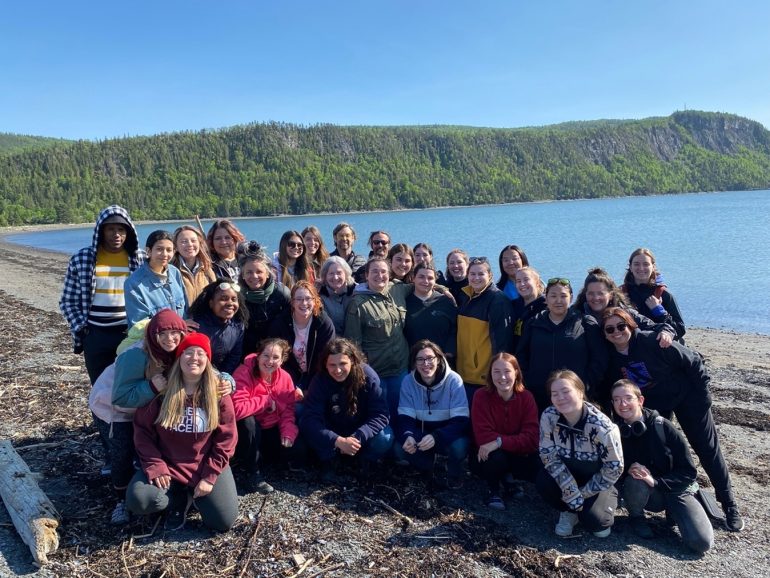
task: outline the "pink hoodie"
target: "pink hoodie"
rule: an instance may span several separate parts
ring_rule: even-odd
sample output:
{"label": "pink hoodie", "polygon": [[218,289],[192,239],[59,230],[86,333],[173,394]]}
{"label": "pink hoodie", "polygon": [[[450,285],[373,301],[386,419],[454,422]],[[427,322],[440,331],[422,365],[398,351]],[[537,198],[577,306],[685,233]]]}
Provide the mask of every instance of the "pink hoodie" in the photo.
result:
{"label": "pink hoodie", "polygon": [[[295,387],[290,376],[285,370],[278,368],[273,375],[273,383],[268,383],[260,377],[254,377],[254,369],[258,362],[257,354],[250,354],[245,358],[243,363],[236,369],[233,376],[236,382],[236,390],[232,397],[237,421],[253,415],[263,429],[267,429],[278,425],[281,437],[290,439],[293,443],[299,433],[295,420]],[[268,411],[270,400],[275,400],[275,411]]]}

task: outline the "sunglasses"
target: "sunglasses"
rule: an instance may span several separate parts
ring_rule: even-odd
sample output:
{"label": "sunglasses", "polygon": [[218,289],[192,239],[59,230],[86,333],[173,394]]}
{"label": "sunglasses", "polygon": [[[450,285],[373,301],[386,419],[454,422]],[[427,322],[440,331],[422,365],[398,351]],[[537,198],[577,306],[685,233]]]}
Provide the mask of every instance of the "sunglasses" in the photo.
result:
{"label": "sunglasses", "polygon": [[384,240],[374,239],[376,240],[372,240],[372,245],[388,245],[389,243],[389,241],[388,240]]}
{"label": "sunglasses", "polygon": [[217,288],[221,291],[232,290],[237,293],[241,292],[240,291],[240,287],[237,283],[227,282],[223,282],[219,284]]}
{"label": "sunglasses", "polygon": [[547,283],[547,285],[556,285],[556,284],[564,286],[570,286],[570,282],[567,278],[563,278],[553,277],[555,278],[550,278]]}
{"label": "sunglasses", "polygon": [[609,325],[605,325],[604,330],[606,334],[610,335],[614,334],[616,330],[619,332],[623,332],[628,328],[628,324],[624,322],[621,322],[614,326]]}
{"label": "sunglasses", "polygon": [[287,245],[289,248],[293,248],[295,249],[304,247],[302,242],[293,242],[291,241],[287,243]]}

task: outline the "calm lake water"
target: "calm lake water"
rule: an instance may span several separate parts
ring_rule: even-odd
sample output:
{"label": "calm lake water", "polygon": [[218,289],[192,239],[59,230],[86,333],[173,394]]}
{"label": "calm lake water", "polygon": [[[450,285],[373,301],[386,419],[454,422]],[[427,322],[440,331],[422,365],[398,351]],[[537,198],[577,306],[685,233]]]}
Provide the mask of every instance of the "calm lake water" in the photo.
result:
{"label": "calm lake water", "polygon": [[[602,265],[621,283],[630,253],[640,245],[652,249],[670,290],[677,297],[686,325],[770,334],[770,301],[763,292],[770,289],[770,190],[694,194],[426,210],[249,219],[237,219],[237,225],[249,239],[256,239],[275,252],[282,232],[316,224],[330,246],[332,228],[343,220],[353,225],[359,237],[355,250],[366,255],[365,241],[370,231],[378,229],[390,231],[394,242],[416,243],[422,241],[432,244],[437,264],[444,268],[446,252],[455,247],[462,247],[472,256],[489,256],[497,275],[497,259],[501,248],[509,243],[521,246],[544,279],[555,276],[568,277],[578,290],[589,268]],[[90,243],[93,227],[8,236],[9,241],[70,254]],[[141,241],[156,228],[174,229],[179,223],[144,225],[138,227]],[[206,229],[212,221],[203,221]]]}

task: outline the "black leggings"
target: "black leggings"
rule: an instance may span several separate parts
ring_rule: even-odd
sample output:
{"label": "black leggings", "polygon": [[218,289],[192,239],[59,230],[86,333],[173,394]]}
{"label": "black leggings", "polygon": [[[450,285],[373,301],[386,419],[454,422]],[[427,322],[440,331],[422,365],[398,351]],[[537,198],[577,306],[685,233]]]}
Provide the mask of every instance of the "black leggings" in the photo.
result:
{"label": "black leggings", "polygon": [[[679,424],[714,487],[717,499],[724,505],[731,505],[735,504],[729,471],[721,450],[720,444],[711,409],[711,401],[705,391],[692,391],[673,411]],[[672,411],[660,412],[663,417],[670,419]]]}
{"label": "black leggings", "polygon": [[247,471],[258,471],[261,463],[265,461],[289,462],[294,464],[301,465],[306,461],[307,449],[302,438],[298,435],[291,448],[282,447],[279,426],[263,429],[258,421],[252,415],[237,421],[238,439],[235,455],[235,461]]}
{"label": "black leggings", "polygon": [[538,472],[542,467],[539,457],[535,454],[525,455],[516,455],[498,448],[489,454],[487,460],[482,462],[478,461],[477,452],[473,452],[471,462],[475,461],[474,468],[487,483],[490,492],[497,495],[501,483],[506,474],[511,473],[514,479],[533,482]]}
{"label": "black leggings", "polygon": [[122,500],[126,489],[135,472],[134,463],[135,454],[133,440],[133,422],[114,422],[110,424],[100,419],[96,415],[92,414],[101,438],[106,443],[108,460],[111,466],[111,472],[110,476],[112,484],[118,495]]}

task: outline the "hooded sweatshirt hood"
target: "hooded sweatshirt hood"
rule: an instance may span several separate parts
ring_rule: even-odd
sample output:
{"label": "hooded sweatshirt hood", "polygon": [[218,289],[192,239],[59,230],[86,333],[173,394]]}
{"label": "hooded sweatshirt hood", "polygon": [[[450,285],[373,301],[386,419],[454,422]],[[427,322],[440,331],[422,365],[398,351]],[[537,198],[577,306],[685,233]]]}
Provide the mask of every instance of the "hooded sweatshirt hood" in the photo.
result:
{"label": "hooded sweatshirt hood", "polygon": [[118,205],[111,205],[102,210],[97,219],[94,229],[92,240],[92,248],[95,253],[98,249],[102,240],[102,230],[106,222],[123,224],[127,230],[127,236],[123,247],[131,257],[136,257],[139,249],[138,235],[134,225],[131,220],[127,211],[122,207]]}

